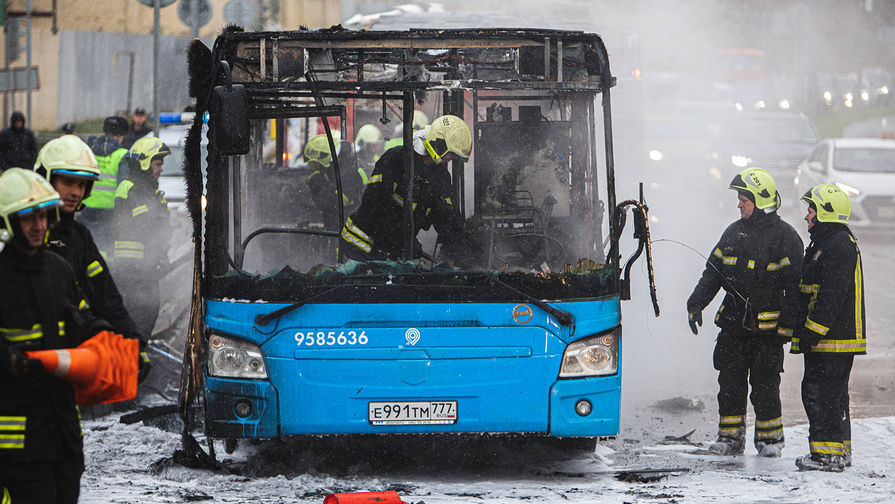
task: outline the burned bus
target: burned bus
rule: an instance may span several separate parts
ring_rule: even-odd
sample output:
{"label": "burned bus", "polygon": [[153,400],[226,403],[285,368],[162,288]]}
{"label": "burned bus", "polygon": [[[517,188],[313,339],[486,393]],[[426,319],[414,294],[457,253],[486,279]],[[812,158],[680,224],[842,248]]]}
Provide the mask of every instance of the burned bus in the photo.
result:
{"label": "burned bus", "polygon": [[[365,32],[336,29],[271,32],[226,31],[211,48],[191,46],[191,88],[200,113],[210,112],[206,160],[199,160],[198,133],[187,140],[186,173],[196,173],[207,160],[207,181],[187,179],[197,247],[193,307],[182,397],[204,403],[206,435],[214,439],[269,438],[300,435],[355,434],[521,433],[590,440],[619,433],[622,337],[620,302],[628,296],[627,271],[648,242],[646,207],[633,199],[618,205],[614,190],[610,90],[615,83],[600,36],[576,31],[486,29]],[[362,109],[384,133],[401,123],[399,143],[410,146],[420,133],[413,131],[413,111],[456,116],[467,125],[474,141],[468,159],[454,159],[447,167],[452,202],[467,238],[463,262],[446,253],[445,240],[434,229],[417,229],[420,212],[405,211],[391,225],[402,230],[401,256],[380,260],[346,260],[340,246],[341,228],[355,210],[349,180],[359,174],[355,138],[359,124],[345,119]],[[392,182],[403,209],[416,209],[414,185],[427,171],[409,154],[402,179]],[[303,141],[323,133],[332,163],[310,167],[302,161]],[[620,240],[628,208],[632,208],[637,250],[626,263],[620,255]],[[322,169],[333,183],[328,207],[322,209],[307,180]],[[367,179],[376,179],[378,163]]]}

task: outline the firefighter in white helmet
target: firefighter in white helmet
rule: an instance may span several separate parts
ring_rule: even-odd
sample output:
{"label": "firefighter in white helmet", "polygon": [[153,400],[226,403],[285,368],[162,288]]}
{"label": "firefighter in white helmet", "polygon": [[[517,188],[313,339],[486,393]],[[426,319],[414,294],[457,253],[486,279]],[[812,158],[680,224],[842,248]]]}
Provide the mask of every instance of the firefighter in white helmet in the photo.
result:
{"label": "firefighter in white helmet", "polygon": [[360,127],[357,132],[355,140],[355,155],[359,169],[363,170],[364,182],[366,185],[368,176],[371,174],[376,162],[382,154],[384,139],[382,133],[379,128],[372,124],[367,123]]}
{"label": "firefighter in white helmet", "polygon": [[[434,227],[441,242],[449,246],[463,238],[463,221],[453,199],[453,190],[447,164],[454,160],[467,160],[471,154],[472,138],[470,129],[460,117],[445,115],[437,119],[423,131],[415,132],[412,149],[415,162],[413,190],[414,237],[419,230]],[[377,162],[364,194],[360,208],[348,218],[341,232],[340,252],[343,258],[358,260],[412,259],[421,256],[420,244],[414,240],[412,257],[404,257],[404,241],[408,233],[404,223],[404,207],[408,197],[405,179],[407,156],[406,145],[388,150]]]}
{"label": "firefighter in white helmet", "polygon": [[48,245],[49,249],[65,258],[73,268],[79,285],[84,292],[94,314],[110,323],[117,332],[127,337],[141,340],[142,378],[149,369],[149,359],[145,349],[148,337],[140,333],[135,323],[124,306],[122,297],[112,277],[109,266],[97,247],[90,230],[83,224],[75,219],[75,215],[84,208],[83,200],[89,197],[94,183],[101,177],[92,149],[76,135],[65,135],[47,143],[40,151],[34,166],[35,171],[47,178],[62,200],[59,222],[50,230]]}
{"label": "firefighter in white helmet", "polygon": [[76,282],[76,275],[66,260],[44,248],[48,229],[58,218],[58,208],[64,203],[48,181],[30,169],[10,168],[0,175],[0,238],[5,244],[0,257],[0,368],[0,502],[77,502],[81,475],[84,470],[83,439],[72,385],[46,372],[39,361],[26,356],[26,351],[74,348],[100,331],[110,328],[106,322],[94,317]]}

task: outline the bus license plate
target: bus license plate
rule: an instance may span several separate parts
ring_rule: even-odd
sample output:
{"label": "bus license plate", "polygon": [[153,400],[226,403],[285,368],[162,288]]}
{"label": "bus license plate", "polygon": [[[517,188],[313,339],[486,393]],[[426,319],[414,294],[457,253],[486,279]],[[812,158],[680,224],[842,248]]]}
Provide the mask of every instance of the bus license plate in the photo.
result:
{"label": "bus license plate", "polygon": [[457,420],[457,401],[399,401],[395,402],[368,402],[368,414],[369,422],[373,425],[420,425],[443,424],[455,424]]}

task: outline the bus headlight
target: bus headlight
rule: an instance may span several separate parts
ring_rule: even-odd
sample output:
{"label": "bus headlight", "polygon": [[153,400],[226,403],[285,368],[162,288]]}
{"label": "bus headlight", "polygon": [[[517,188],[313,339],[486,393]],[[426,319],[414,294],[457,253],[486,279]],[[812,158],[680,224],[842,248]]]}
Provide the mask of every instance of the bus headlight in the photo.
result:
{"label": "bus headlight", "polygon": [[258,346],[248,342],[212,333],[208,341],[208,372],[210,376],[257,379],[264,379],[268,377],[262,355]]}
{"label": "bus headlight", "polygon": [[618,361],[618,344],[617,331],[614,329],[610,331],[576,341],[568,345],[564,353],[559,377],[564,378],[613,375],[617,373]]}

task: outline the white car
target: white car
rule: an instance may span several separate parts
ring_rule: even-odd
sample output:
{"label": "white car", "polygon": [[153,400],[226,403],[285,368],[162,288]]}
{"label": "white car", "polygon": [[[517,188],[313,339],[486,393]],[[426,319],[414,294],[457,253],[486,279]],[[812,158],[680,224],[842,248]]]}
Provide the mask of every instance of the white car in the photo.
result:
{"label": "white car", "polygon": [[874,227],[895,229],[895,140],[872,138],[837,138],[823,140],[813,150],[809,157],[799,165],[794,182],[794,197],[799,198],[812,187],[819,184],[832,184],[837,186],[849,195],[852,205],[851,215],[849,225],[855,227]]}

